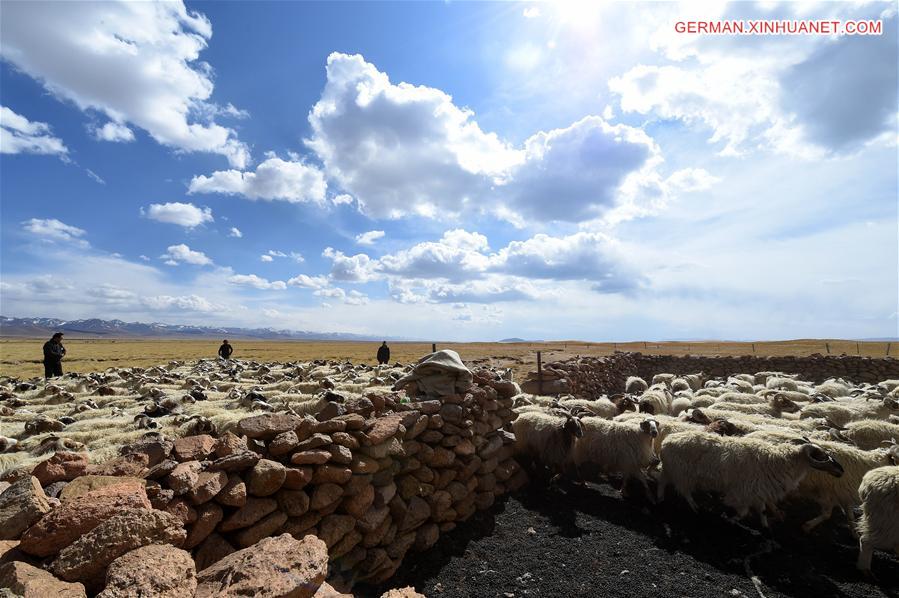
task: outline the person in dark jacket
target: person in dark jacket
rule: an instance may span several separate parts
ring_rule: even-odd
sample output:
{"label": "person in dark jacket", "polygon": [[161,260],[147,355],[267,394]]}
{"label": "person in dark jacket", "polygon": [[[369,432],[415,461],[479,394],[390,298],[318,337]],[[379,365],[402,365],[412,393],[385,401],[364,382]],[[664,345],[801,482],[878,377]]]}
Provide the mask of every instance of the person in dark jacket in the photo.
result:
{"label": "person in dark jacket", "polygon": [[377,360],[379,364],[387,364],[390,359],[390,350],[385,340],[377,351]]}
{"label": "person in dark jacket", "polygon": [[43,362],[45,370],[45,378],[55,377],[63,375],[61,361],[66,353],[66,349],[62,344],[63,333],[57,331],[43,346]]}
{"label": "person in dark jacket", "polygon": [[217,354],[223,359],[228,360],[233,352],[233,348],[227,339],[222,342]]}

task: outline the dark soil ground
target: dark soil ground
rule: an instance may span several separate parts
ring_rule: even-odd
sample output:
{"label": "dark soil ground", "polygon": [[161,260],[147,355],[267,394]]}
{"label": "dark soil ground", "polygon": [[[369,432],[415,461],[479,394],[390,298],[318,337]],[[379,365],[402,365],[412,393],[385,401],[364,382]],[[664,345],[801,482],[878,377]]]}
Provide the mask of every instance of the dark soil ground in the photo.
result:
{"label": "dark soil ground", "polygon": [[623,500],[610,485],[548,487],[534,482],[443,535],[436,546],[425,552],[408,555],[398,573],[381,588],[356,587],[357,596],[378,596],[386,589],[411,585],[429,597],[487,597],[518,598],[526,596],[664,597],[771,598],[781,597],[848,598],[899,597],[899,560],[892,554],[876,552],[873,567],[878,582],[868,584],[855,569],[857,546],[840,514],[807,536],[799,529],[802,522],[815,514],[810,505],[789,507],[785,521],[772,523],[771,532],[757,532],[758,523],[751,519],[739,525],[728,520],[714,501],[708,500],[702,513],[694,514],[679,498],[670,495],[662,505],[653,505],[639,497]]}

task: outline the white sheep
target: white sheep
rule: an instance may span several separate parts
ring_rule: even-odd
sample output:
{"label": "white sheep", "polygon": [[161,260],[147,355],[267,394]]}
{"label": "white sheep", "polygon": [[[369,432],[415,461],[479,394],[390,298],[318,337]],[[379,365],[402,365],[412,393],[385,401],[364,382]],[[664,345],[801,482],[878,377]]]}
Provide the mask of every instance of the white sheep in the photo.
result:
{"label": "white sheep", "polygon": [[763,526],[767,527],[766,507],[775,511],[777,503],[790,492],[794,490],[811,469],[819,469],[841,476],[842,470],[838,463],[820,447],[801,439],[798,443],[773,444],[763,440],[703,433],[673,433],[663,441],[661,448],[662,471],[658,483],[658,498],[662,499],[667,486],[670,482],[695,512],[698,508],[692,496],[696,490],[705,490],[720,493],[724,504],[734,509],[740,518],[746,517],[751,509],[759,514]]}
{"label": "white sheep", "polygon": [[662,384],[654,384],[649,389],[640,395],[638,402],[640,411],[651,415],[658,414],[660,415],[669,413],[672,396],[669,390]]}
{"label": "white sheep", "polygon": [[854,399],[810,404],[802,408],[799,418],[809,418],[813,417],[824,418],[839,427],[844,427],[851,421],[856,421],[870,419],[887,421],[890,416],[899,412],[899,401],[890,397],[886,397],[881,400]]}
{"label": "white sheep", "polygon": [[572,452],[572,460],[580,476],[586,470],[595,466],[601,474],[622,474],[622,495],[626,494],[628,479],[635,478],[640,481],[650,497],[646,470],[653,462],[655,455],[652,444],[653,439],[658,435],[658,423],[654,418],[644,417],[641,422],[611,421],[596,417],[586,417],[582,419],[583,435],[576,440]]}
{"label": "white sheep", "polygon": [[671,382],[677,377],[675,374],[667,373],[661,373],[653,376],[651,383],[652,386],[656,386],[656,385],[661,383],[666,385],[666,387],[670,387]]}
{"label": "white sheep", "polygon": [[858,490],[861,501],[862,515],[858,525],[859,537],[859,555],[856,567],[870,576],[871,564],[874,549],[891,549],[899,555],[899,466],[887,466],[872,470],[864,476]]}
{"label": "white sheep", "polygon": [[851,443],[863,450],[872,450],[883,447],[885,443],[895,439],[899,441],[899,424],[878,420],[861,420],[847,423],[844,429],[831,429],[831,436],[838,440]]}
{"label": "white sheep", "polygon": [[625,386],[625,392],[634,394],[642,392],[648,389],[648,385],[644,379],[640,377],[636,376],[631,376],[626,379]]}
{"label": "white sheep", "polygon": [[522,412],[512,425],[515,436],[515,449],[517,454],[526,460],[539,462],[553,473],[564,473],[571,465],[571,452],[576,438],[583,436],[583,427],[580,419],[559,410],[552,413],[532,411]]}
{"label": "white sheep", "polygon": [[780,418],[783,413],[796,413],[800,411],[800,406],[786,398],[778,394],[769,398],[766,403],[758,404],[746,404],[726,402],[719,399],[714,405],[715,409],[729,411]]}

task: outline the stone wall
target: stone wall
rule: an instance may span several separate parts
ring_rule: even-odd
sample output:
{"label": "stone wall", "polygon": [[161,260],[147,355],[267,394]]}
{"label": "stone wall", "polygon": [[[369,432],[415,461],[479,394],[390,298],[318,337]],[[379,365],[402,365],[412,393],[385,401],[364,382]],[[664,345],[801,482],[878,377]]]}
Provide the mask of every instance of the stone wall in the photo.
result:
{"label": "stone wall", "polygon": [[[617,353],[613,356],[577,358],[548,364],[544,367],[543,394],[569,393],[584,397],[623,392],[627,376],[639,376],[648,381],[657,373],[685,374],[703,372],[712,377],[725,377],[732,374],[778,371],[799,375],[803,380],[819,383],[830,377],[840,377],[856,383],[875,383],[888,379],[899,379],[899,360],[892,358],[875,358],[855,356],[761,357],[749,356],[731,357],[677,356],[646,355],[639,353]],[[532,372],[522,387],[523,392],[534,393],[538,391],[536,372]]]}
{"label": "stone wall", "polygon": [[[327,548],[331,582],[346,588],[356,582],[381,583],[393,576],[408,550],[424,550],[477,510],[490,507],[497,496],[526,484],[526,476],[513,458],[514,437],[502,429],[512,420],[512,396],[517,388],[487,372],[475,373],[475,383],[466,393],[419,401],[398,393],[370,395],[340,404],[332,403],[315,417],[272,412],[242,419],[235,430],[219,436],[199,435],[170,440],[149,436],[139,443],[122,448],[122,457],[99,465],[88,464],[86,454],[57,453],[13,483],[23,487],[0,498],[0,519],[7,515],[18,523],[16,529],[7,526],[0,540],[20,540],[15,549],[27,559],[41,559],[59,578],[96,591],[103,587],[108,566],[125,549],[97,547],[99,561],[90,567],[71,568],[64,557],[66,550],[107,518],[127,508],[147,509],[170,516],[184,531],[151,541],[172,544],[191,552],[198,574],[236,551],[255,545],[268,536],[318,537]],[[136,549],[142,542],[132,539],[126,550]]]}

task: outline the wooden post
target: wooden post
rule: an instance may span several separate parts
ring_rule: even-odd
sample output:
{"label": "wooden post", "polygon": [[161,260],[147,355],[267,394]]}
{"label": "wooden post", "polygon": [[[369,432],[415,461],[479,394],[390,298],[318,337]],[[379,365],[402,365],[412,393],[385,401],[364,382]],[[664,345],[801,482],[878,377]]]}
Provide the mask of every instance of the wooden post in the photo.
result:
{"label": "wooden post", "polygon": [[437,351],[436,347],[436,343],[432,343],[432,353],[435,353]]}
{"label": "wooden post", "polygon": [[828,355],[831,353],[829,343],[825,343],[826,351]]}
{"label": "wooden post", "polygon": [[646,342],[642,343],[644,344],[644,350],[648,349],[647,348],[647,344]]}
{"label": "wooden post", "polygon": [[537,362],[538,384],[538,395],[542,395],[543,389],[542,363],[541,351],[537,351]]}
{"label": "wooden post", "polygon": [[886,355],[889,356],[891,347],[891,342],[888,342],[886,351]]}
{"label": "wooden post", "polygon": [[754,354],[755,356],[756,352],[755,343],[752,343],[753,356]]}
{"label": "wooden post", "polygon": [[857,344],[857,355],[860,355],[860,344],[857,340],[856,346]]}

